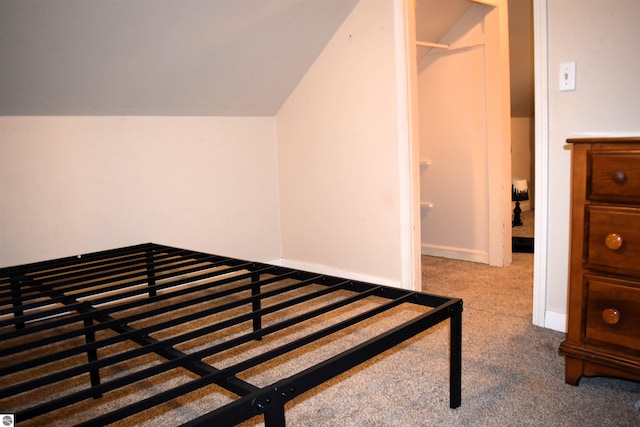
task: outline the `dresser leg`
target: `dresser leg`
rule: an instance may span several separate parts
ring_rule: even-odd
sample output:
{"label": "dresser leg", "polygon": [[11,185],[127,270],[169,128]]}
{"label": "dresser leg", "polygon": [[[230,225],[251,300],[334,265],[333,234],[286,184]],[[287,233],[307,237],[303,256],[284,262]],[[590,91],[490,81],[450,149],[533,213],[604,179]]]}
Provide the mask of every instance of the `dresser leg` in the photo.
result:
{"label": "dresser leg", "polygon": [[581,360],[565,356],[565,383],[572,385],[577,386],[580,380],[583,375],[584,362]]}

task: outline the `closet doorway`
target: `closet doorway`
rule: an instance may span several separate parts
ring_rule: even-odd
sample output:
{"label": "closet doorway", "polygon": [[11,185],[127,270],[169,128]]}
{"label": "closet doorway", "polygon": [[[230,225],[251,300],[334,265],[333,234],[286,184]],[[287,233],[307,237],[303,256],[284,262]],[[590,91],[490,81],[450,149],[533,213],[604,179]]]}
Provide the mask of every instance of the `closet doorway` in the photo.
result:
{"label": "closet doorway", "polygon": [[508,265],[511,261],[511,150],[509,86],[509,68],[504,41],[508,36],[508,21],[506,0],[416,0],[416,30],[418,70],[417,86],[420,156],[421,254],[478,262],[498,266]]}

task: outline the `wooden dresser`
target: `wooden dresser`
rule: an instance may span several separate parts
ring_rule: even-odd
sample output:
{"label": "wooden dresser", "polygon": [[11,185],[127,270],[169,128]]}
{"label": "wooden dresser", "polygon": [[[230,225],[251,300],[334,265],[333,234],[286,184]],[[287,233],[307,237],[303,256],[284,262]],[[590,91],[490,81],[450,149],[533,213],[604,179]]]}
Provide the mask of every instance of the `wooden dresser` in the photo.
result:
{"label": "wooden dresser", "polygon": [[576,386],[582,376],[611,376],[640,381],[640,137],[634,138],[586,138],[566,140],[572,145],[571,226],[567,337],[558,350],[566,360],[565,381]]}

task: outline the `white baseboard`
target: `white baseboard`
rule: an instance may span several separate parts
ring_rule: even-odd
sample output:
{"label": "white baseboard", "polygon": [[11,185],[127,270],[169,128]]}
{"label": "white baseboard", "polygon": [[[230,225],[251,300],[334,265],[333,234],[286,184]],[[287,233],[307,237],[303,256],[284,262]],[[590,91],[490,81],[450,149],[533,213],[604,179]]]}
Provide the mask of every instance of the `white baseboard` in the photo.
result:
{"label": "white baseboard", "polygon": [[434,256],[439,257],[488,264],[489,260],[488,253],[484,251],[453,247],[425,244],[421,244],[421,251],[422,255]]}
{"label": "white baseboard", "polygon": [[398,282],[373,276],[343,270],[323,265],[291,260],[283,258],[268,261],[267,263],[274,265],[310,272],[332,276],[358,281],[394,287],[401,288],[399,280]]}
{"label": "white baseboard", "polygon": [[566,332],[566,322],[567,318],[565,313],[561,313],[548,310],[546,310],[545,313],[544,327],[550,329],[555,330],[561,332]]}

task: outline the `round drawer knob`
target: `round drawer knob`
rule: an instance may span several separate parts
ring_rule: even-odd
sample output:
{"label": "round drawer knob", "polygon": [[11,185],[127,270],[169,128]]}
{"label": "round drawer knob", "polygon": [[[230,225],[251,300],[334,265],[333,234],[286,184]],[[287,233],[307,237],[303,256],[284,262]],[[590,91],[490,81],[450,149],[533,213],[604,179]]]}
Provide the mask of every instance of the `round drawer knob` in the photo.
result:
{"label": "round drawer knob", "polygon": [[614,325],[618,323],[620,319],[620,312],[615,308],[608,308],[602,311],[602,318],[604,322],[610,325]]}
{"label": "round drawer knob", "polygon": [[605,239],[605,244],[609,249],[614,250],[618,250],[622,246],[624,241],[622,237],[618,234],[616,233],[612,233],[608,235],[607,235]]}
{"label": "round drawer knob", "polygon": [[613,173],[612,176],[613,181],[619,184],[623,184],[626,180],[626,176],[624,172],[622,171],[617,171]]}

